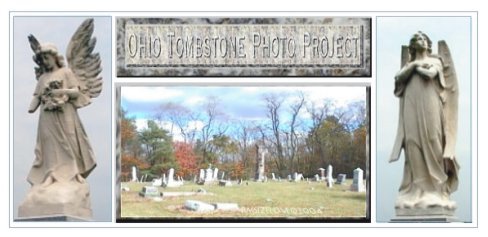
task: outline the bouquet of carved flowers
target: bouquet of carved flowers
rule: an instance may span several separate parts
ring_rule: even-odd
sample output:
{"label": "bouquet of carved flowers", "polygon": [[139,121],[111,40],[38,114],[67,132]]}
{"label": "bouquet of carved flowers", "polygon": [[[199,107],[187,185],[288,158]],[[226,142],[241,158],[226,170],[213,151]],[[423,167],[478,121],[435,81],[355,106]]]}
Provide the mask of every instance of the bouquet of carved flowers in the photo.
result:
{"label": "bouquet of carved flowers", "polygon": [[50,82],[48,88],[47,86],[45,90],[41,97],[41,101],[43,102],[44,106],[44,110],[49,111],[57,111],[62,112],[62,105],[64,105],[69,99],[68,95],[64,94],[56,94],[52,93],[53,90],[58,89],[62,89],[63,85],[62,81],[52,81],[53,82]]}

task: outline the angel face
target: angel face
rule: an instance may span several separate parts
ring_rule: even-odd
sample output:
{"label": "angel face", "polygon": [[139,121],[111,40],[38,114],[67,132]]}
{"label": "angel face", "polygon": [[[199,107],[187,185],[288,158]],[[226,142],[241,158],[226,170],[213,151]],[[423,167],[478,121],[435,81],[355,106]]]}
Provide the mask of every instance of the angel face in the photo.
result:
{"label": "angel face", "polygon": [[414,37],[414,41],[415,41],[414,45],[416,48],[417,49],[422,49],[424,50],[428,49],[428,43],[427,38],[420,34],[416,34]]}
{"label": "angel face", "polygon": [[41,57],[45,66],[47,70],[51,71],[57,69],[58,67],[57,60],[56,56],[50,53],[41,53]]}
{"label": "angel face", "polygon": [[431,53],[432,42],[426,34],[420,31],[416,33],[415,33],[410,40],[410,43],[409,48],[414,51],[421,51],[425,50],[429,53]]}

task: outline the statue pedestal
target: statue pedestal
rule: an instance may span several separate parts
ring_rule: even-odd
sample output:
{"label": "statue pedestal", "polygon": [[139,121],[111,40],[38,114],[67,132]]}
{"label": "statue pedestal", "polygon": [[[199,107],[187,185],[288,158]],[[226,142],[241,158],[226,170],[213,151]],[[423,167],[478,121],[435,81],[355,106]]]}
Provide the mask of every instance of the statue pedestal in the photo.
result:
{"label": "statue pedestal", "polygon": [[56,221],[50,219],[65,219],[63,221],[70,221],[71,219],[80,220],[90,220],[92,216],[92,212],[90,203],[89,186],[86,182],[79,182],[75,179],[67,182],[55,182],[46,186],[40,185],[36,185],[31,188],[26,197],[19,207],[18,215],[19,220],[32,221],[39,219],[42,221]]}
{"label": "statue pedestal", "polygon": [[390,223],[444,223],[459,222],[459,220],[454,216],[434,215],[430,215],[432,216],[398,216],[395,218],[391,219]]}
{"label": "statue pedestal", "polygon": [[52,215],[54,216],[42,216],[34,217],[18,218],[13,221],[18,222],[86,222],[91,220],[84,219],[77,217],[70,216],[64,215],[56,215],[58,216]]}
{"label": "statue pedestal", "polygon": [[432,207],[428,208],[396,208],[396,217],[390,220],[391,223],[441,223],[460,222],[454,215],[455,209],[451,209],[444,207]]}

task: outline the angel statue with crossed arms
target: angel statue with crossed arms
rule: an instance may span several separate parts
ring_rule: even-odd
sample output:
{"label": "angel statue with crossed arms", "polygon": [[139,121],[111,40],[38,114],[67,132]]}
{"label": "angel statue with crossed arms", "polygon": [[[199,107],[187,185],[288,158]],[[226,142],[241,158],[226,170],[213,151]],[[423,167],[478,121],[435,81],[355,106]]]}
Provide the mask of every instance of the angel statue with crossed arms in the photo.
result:
{"label": "angel statue with crossed arms", "polygon": [[402,46],[402,67],[395,77],[395,89],[394,93],[400,100],[399,124],[390,162],[397,161],[403,148],[405,155],[405,161],[403,178],[395,206],[397,216],[452,216],[456,206],[455,202],[450,199],[450,194],[457,190],[458,182],[458,174],[459,166],[456,160],[455,147],[457,132],[458,92],[458,84],[450,52],[445,41],[438,41],[438,55],[432,54],[432,42],[424,32],[417,32],[412,36],[409,46]]}
{"label": "angel statue with crossed arms", "polygon": [[81,24],[72,37],[68,45],[66,53],[67,67],[65,64],[64,59],[54,44],[46,43],[41,43],[32,35],[28,36],[31,48],[34,52],[33,60],[37,65],[35,72],[37,83],[29,110],[29,114],[39,110],[39,118],[34,162],[27,178],[32,187],[26,198],[19,209],[19,217],[55,215],[62,215],[73,216],[85,219],[92,218],[89,196],[89,188],[85,180],[96,165],[94,153],[80,119],[77,110],[90,104],[92,99],[98,96],[102,89],[102,79],[99,75],[102,70],[100,57],[98,53],[93,53],[97,39],[92,36],[94,28],[93,19],[87,19]]}

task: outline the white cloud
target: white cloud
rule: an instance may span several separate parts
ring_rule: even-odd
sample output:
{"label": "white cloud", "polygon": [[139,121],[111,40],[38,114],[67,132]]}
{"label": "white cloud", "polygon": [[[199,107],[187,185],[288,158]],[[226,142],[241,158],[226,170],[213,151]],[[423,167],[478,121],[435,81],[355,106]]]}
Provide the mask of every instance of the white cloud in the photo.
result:
{"label": "white cloud", "polygon": [[188,124],[187,129],[190,130],[200,130],[202,129],[204,125],[202,121],[196,120],[192,121],[191,120]]}
{"label": "white cloud", "polygon": [[145,119],[135,119],[135,123],[138,131],[140,131],[147,128],[147,121],[149,120]]}
{"label": "white cloud", "polygon": [[192,106],[196,106],[200,104],[206,100],[206,98],[202,96],[197,95],[186,97],[183,103],[184,104],[191,107]]}
{"label": "white cloud", "polygon": [[183,95],[183,93],[177,89],[173,89],[166,87],[122,87],[122,94],[123,98],[129,101],[134,102],[155,102],[170,99]]}

